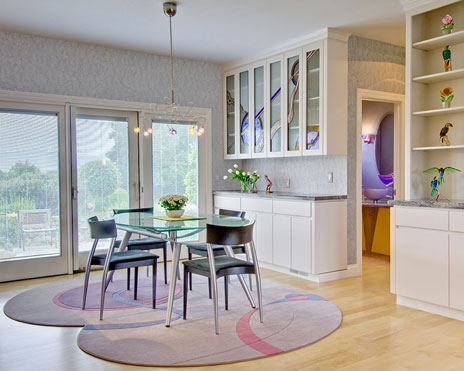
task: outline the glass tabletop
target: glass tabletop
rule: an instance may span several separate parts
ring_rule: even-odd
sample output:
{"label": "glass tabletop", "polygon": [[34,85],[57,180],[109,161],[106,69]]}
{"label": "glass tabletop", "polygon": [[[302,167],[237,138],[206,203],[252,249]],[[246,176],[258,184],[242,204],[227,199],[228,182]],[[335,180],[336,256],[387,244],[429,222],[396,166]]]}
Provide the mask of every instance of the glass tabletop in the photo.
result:
{"label": "glass tabletop", "polygon": [[243,218],[213,214],[198,215],[198,217],[203,217],[206,219],[196,220],[188,220],[170,221],[155,219],[154,216],[162,216],[161,214],[141,212],[134,212],[130,213],[119,214],[114,216],[115,222],[117,226],[135,228],[151,229],[160,232],[196,230],[201,230],[206,229],[206,224],[212,224],[221,226],[238,227],[248,225],[252,223],[252,221]]}

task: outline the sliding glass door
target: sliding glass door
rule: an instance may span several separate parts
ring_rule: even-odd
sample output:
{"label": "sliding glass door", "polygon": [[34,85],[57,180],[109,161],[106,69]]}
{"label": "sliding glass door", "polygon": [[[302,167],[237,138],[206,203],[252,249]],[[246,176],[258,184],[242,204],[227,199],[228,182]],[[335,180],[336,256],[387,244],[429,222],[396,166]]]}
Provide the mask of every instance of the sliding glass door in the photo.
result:
{"label": "sliding glass door", "polygon": [[66,191],[67,183],[65,167],[66,162],[65,147],[66,137],[63,107],[25,105],[25,104],[0,103],[0,282],[28,278],[68,273],[68,248],[65,218],[67,212]]}
{"label": "sliding glass door", "polygon": [[73,236],[75,256],[74,263],[74,268],[82,267],[92,243],[89,234],[87,219],[92,216],[96,216],[100,219],[112,217],[114,209],[139,207],[138,136],[133,130],[137,125],[137,114],[133,112],[114,111],[76,108],[73,107],[71,112],[72,132],[72,157],[73,161],[72,172],[73,224]]}

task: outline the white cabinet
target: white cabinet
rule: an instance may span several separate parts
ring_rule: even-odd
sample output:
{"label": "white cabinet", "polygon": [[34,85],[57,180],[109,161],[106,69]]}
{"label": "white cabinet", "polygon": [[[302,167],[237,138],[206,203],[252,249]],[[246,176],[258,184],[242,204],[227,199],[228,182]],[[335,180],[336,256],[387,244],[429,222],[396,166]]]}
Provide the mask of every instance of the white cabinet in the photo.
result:
{"label": "white cabinet", "polygon": [[234,194],[234,196],[224,196],[221,191],[220,195],[215,195],[214,200],[215,208],[222,207],[229,205],[232,209],[245,211],[247,218],[255,220],[255,233],[254,238],[259,261],[267,264],[265,267],[298,275],[311,279],[318,280],[320,275],[347,269],[346,205],[346,200],[323,201],[293,200],[281,199],[277,197],[268,198],[251,195]]}
{"label": "white cabinet", "polygon": [[397,263],[396,267],[397,287],[397,294],[408,297],[444,306],[448,306],[448,232],[415,228],[402,227],[397,229],[396,234],[396,238],[397,250],[396,255]]}
{"label": "white cabinet", "polygon": [[449,261],[450,265],[449,268],[450,290],[450,307],[456,309],[464,311],[464,233],[459,234],[457,233],[451,233],[449,237],[449,253],[450,257]]}
{"label": "white cabinet", "polygon": [[307,44],[292,50],[283,50],[278,54],[241,67],[234,70],[228,70],[224,75],[224,159],[313,155],[346,155],[347,129],[347,81],[348,67],[347,36],[328,29],[326,36],[321,40],[319,36]]}
{"label": "white cabinet", "polygon": [[273,241],[273,264],[285,267],[289,267],[291,263],[291,217],[284,215],[273,215],[273,227],[272,231]]}
{"label": "white cabinet", "polygon": [[311,272],[312,266],[311,257],[311,219],[306,217],[291,217],[291,269],[302,272]]}

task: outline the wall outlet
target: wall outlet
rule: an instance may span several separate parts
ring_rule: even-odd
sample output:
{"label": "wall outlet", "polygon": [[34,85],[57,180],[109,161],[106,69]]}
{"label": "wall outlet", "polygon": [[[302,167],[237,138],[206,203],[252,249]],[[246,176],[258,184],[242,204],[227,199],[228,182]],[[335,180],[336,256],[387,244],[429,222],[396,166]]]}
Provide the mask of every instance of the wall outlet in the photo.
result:
{"label": "wall outlet", "polygon": [[328,183],[333,183],[333,172],[329,172],[328,175]]}

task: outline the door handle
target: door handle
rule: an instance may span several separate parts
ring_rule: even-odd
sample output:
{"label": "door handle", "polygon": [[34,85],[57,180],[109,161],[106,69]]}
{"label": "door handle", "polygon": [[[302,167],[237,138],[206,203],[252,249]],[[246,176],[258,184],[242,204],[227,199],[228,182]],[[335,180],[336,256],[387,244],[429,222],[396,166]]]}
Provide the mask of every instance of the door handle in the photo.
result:
{"label": "door handle", "polygon": [[73,186],[71,192],[72,190],[72,199],[77,200],[78,196],[78,190],[76,186]]}

